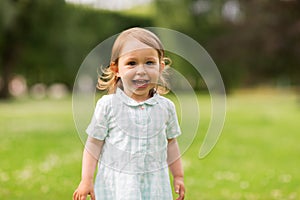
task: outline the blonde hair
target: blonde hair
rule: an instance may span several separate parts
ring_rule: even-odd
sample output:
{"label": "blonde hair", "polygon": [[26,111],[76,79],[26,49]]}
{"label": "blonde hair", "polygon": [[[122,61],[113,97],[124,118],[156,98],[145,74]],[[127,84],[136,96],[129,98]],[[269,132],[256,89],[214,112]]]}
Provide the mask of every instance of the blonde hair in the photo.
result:
{"label": "blonde hair", "polygon": [[[170,59],[165,57],[164,53],[165,54],[162,43],[156,35],[150,31],[142,28],[131,28],[124,31],[118,36],[113,45],[112,50],[111,56],[110,63],[114,63],[118,66],[118,60],[121,55],[120,55],[123,45],[128,41],[129,37],[134,38],[143,43],[157,50],[160,63],[161,61],[165,62],[165,67],[160,76],[156,88],[151,89],[150,94],[151,96],[156,92],[160,94],[164,94],[168,93],[169,89],[168,90],[168,85],[165,78],[166,74],[166,70],[171,63]],[[118,87],[123,89],[122,81],[118,76],[117,78],[117,73],[109,66],[101,70],[102,74],[99,75],[98,80],[97,88],[100,90],[108,90],[109,95],[115,92]]]}

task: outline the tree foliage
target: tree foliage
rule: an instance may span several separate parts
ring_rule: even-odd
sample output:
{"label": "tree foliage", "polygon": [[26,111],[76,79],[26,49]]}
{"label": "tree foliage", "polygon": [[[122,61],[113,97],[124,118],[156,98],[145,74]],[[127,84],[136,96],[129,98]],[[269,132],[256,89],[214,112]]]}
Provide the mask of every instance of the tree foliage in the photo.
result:
{"label": "tree foliage", "polygon": [[[8,97],[8,84],[13,74],[21,74],[25,76],[29,85],[39,82],[50,84],[54,82],[64,82],[71,88],[77,71],[85,56],[99,43],[109,37],[129,27],[136,26],[146,27],[151,26],[156,26],[174,29],[188,35],[200,43],[208,52],[216,63],[222,75],[227,89],[243,86],[251,86],[264,83],[299,85],[300,45],[300,1],[295,1],[223,0],[210,1],[206,0],[155,0],[148,15],[137,16],[124,14],[120,12],[111,12],[68,4],[63,0],[1,0],[0,5],[0,78],[0,97]],[[191,67],[184,67],[189,64],[183,59],[173,55],[175,68],[184,73],[193,84],[196,89],[203,87],[203,82]]]}
{"label": "tree foliage", "polygon": [[274,1],[270,0],[264,1],[254,0],[250,1],[244,0],[219,0],[215,1],[201,0],[166,1],[162,0],[156,0],[159,15],[158,24],[179,30],[189,35],[199,42],[209,53],[217,64],[224,80],[227,89],[240,86],[251,86],[259,84],[282,84],[299,85],[300,65],[299,51],[300,51],[300,1]]}
{"label": "tree foliage", "polygon": [[14,74],[21,74],[25,76],[29,85],[39,82],[50,84],[56,82],[62,82],[71,88],[75,78],[77,71],[85,56],[99,43],[105,39],[129,27],[136,26],[151,26],[151,20],[143,18],[126,17],[117,13],[99,10],[67,4],[62,0],[3,0],[0,5],[2,17],[0,27],[0,52],[1,67],[0,72],[4,83],[0,91],[0,97],[8,97],[8,83]]}

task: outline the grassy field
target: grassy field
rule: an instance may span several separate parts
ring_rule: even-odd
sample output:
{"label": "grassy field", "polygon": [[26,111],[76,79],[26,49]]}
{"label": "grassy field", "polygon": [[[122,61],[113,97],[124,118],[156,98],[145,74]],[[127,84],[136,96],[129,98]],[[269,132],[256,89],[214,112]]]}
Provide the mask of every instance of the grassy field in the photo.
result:
{"label": "grassy field", "polygon": [[[272,199],[285,200],[300,199],[300,175],[299,171],[300,161],[299,155],[300,151],[300,122],[300,105],[295,96],[288,93],[284,94],[247,94],[235,94],[227,97],[227,115],[225,125],[221,136],[214,150],[203,160],[198,159],[198,155],[205,131],[209,122],[209,97],[204,95],[199,97],[202,115],[201,120],[202,128],[190,147],[183,155],[183,161],[185,169],[185,182],[187,190],[187,199],[194,200],[259,200],[267,200]],[[0,198],[19,200],[37,199],[50,200],[57,199],[61,200],[70,199],[80,179],[81,157],[83,146],[76,132],[72,116],[72,107],[71,98],[61,100],[19,100],[0,103]]]}

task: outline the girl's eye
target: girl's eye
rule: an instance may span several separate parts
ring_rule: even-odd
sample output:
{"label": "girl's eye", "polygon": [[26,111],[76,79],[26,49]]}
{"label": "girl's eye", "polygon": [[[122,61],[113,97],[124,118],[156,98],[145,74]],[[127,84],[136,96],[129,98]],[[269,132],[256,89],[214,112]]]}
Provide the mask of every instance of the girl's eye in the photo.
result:
{"label": "girl's eye", "polygon": [[131,61],[126,64],[132,66],[136,65],[136,62],[135,61]]}
{"label": "girl's eye", "polygon": [[147,60],[146,65],[154,65],[156,63],[153,61],[148,61]]}

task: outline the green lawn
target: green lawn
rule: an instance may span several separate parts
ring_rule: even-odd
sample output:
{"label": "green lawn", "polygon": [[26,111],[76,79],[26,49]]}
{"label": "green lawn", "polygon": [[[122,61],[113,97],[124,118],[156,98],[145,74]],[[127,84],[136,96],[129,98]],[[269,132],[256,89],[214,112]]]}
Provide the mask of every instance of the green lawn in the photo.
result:
{"label": "green lawn", "polygon": [[[183,154],[183,161],[185,169],[185,181],[187,192],[187,199],[194,200],[232,200],[236,199],[255,200],[266,200],[270,199],[287,200],[300,198],[300,175],[299,171],[300,161],[300,133],[300,105],[295,96],[288,93],[286,94],[242,94],[231,95],[227,99],[227,115],[225,125],[221,136],[214,150],[204,159],[198,159],[199,149],[209,122],[209,96],[198,96],[201,108],[201,120],[199,133],[188,150]],[[50,200],[57,199],[61,200],[70,199],[80,179],[81,158],[83,146],[76,132],[72,116],[72,105],[71,98],[61,100],[17,100],[9,102],[0,102],[0,199],[6,199],[25,200],[29,199],[33,200],[37,199]]]}

